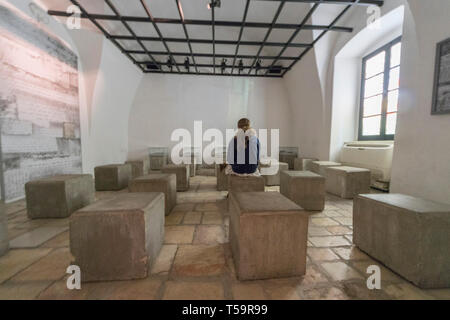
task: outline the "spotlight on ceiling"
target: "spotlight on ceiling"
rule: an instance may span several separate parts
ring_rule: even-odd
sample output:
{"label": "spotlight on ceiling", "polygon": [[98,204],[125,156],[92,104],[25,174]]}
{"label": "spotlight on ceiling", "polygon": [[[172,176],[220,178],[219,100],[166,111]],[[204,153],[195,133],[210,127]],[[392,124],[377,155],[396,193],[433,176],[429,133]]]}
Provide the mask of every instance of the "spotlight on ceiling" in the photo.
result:
{"label": "spotlight on ceiling", "polygon": [[226,62],[228,60],[224,59],[223,58],[221,65],[221,73],[223,74],[225,71],[227,67]]}
{"label": "spotlight on ceiling", "polygon": [[211,0],[211,2],[207,4],[207,8],[210,10],[212,8],[220,8],[221,6],[221,0]]}
{"label": "spotlight on ceiling", "polygon": [[282,70],[282,66],[281,65],[277,65],[275,66],[271,66],[269,69],[268,73],[271,74],[281,74]]}
{"label": "spotlight on ceiling", "polygon": [[261,60],[258,60],[256,64],[256,73],[257,75],[260,70],[261,68]]}
{"label": "spotlight on ceiling", "polygon": [[184,66],[187,72],[189,72],[190,65],[190,61],[188,57],[186,57],[184,62]]}
{"label": "spotlight on ceiling", "polygon": [[149,70],[153,71],[158,70],[160,69],[159,65],[154,62],[150,62],[146,64],[147,71],[148,70]]}
{"label": "spotlight on ceiling", "polygon": [[240,59],[238,67],[239,75],[244,69],[243,61],[244,60]]}
{"label": "spotlight on ceiling", "polygon": [[173,67],[174,63],[171,57],[169,57],[167,61],[167,66],[170,70],[172,72]]}

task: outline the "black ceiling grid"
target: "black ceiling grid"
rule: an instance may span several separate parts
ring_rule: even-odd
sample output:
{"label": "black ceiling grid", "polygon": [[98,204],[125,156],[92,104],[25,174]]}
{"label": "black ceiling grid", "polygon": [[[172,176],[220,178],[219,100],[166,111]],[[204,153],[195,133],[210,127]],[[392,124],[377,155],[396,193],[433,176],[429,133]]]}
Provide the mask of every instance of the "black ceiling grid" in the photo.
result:
{"label": "black ceiling grid", "polygon": [[[210,19],[186,19],[182,5],[182,0],[174,0],[175,9],[179,18],[167,17],[154,17],[152,10],[152,0],[131,0],[138,3],[142,14],[136,15],[127,15],[122,13],[116,8],[111,0],[102,0],[114,14],[101,14],[90,12],[76,0],[68,0],[73,4],[79,7],[81,12],[81,18],[89,20],[124,54],[145,73],[184,74],[247,77],[282,77],[315,46],[315,44],[329,32],[353,32],[353,27],[336,25],[353,6],[367,6],[371,5],[382,6],[385,2],[381,0],[220,0],[205,0],[205,6],[209,1]],[[329,5],[340,5],[344,8],[329,25],[314,25],[309,22],[319,7]],[[284,23],[280,15],[286,3],[296,4],[311,4],[305,11],[305,15],[298,23]],[[239,21],[225,20],[220,19],[220,1],[222,5],[228,1],[242,1],[243,11]],[[248,21],[249,14],[260,9],[258,3],[269,2],[278,3],[277,8],[271,18],[270,22]],[[119,22],[125,27],[130,35],[116,34],[108,30],[99,23],[104,21]],[[296,42],[297,35],[304,30],[312,30],[321,31],[319,35],[309,43]],[[133,23],[148,23],[157,33],[153,36],[141,36],[134,28]],[[180,26],[184,36],[174,37],[165,36],[161,26],[168,24]],[[260,29],[265,35],[262,41],[255,41],[242,37],[247,28]],[[292,31],[287,41],[268,41],[274,29]],[[239,33],[236,40],[218,38],[217,28],[231,31],[239,29]],[[211,37],[194,37],[192,31],[188,32],[188,28],[196,27],[201,29],[203,27],[212,29]],[[67,17],[71,15],[63,11],[48,10],[48,15]],[[127,49],[118,41],[131,41],[138,44],[137,48]],[[305,49],[300,53],[294,56],[286,55],[285,51],[289,48]],[[181,51],[170,47],[170,43],[186,44],[186,49]],[[248,47],[259,47],[249,54],[240,51],[243,46]],[[154,43],[160,43],[162,47],[156,48],[152,45],[143,44],[147,41]],[[270,48],[278,49],[277,53],[267,54]],[[207,45],[206,49],[200,50],[193,45],[203,46]],[[218,46],[229,49],[224,52],[219,50]],[[176,61],[175,57],[183,59],[184,63]],[[232,63],[226,63],[226,59],[231,59]],[[202,59],[209,63],[198,62]]]}

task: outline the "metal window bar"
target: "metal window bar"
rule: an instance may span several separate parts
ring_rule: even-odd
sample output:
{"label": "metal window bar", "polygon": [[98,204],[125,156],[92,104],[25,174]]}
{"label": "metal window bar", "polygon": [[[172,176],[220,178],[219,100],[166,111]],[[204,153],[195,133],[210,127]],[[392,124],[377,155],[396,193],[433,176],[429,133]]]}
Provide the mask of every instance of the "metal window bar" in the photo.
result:
{"label": "metal window bar", "polygon": [[[212,27],[212,37],[213,59],[213,65],[217,64],[215,62],[216,59],[215,54],[215,33],[215,5],[212,5],[211,8]],[[214,66],[213,73],[216,74],[216,69]]]}
{"label": "metal window bar", "polygon": [[[284,70],[282,75],[286,74],[290,69],[310,51],[314,46],[328,31],[329,30],[324,30],[312,43],[312,47],[306,49],[299,55],[297,60],[293,61],[288,67],[288,68]],[[344,16],[347,11],[355,5],[359,3],[362,0],[353,0],[351,4],[347,5],[340,13],[332,22],[329,26],[329,28],[331,28]]]}
{"label": "metal window bar", "polygon": [[[196,57],[211,58],[214,56],[210,53],[193,53],[192,56]],[[230,58],[232,59],[236,56],[233,54],[224,54],[216,53],[216,57],[223,58]],[[253,59],[255,55],[237,55],[235,59]],[[172,56],[188,56],[191,54],[187,52],[172,52]],[[259,58],[262,60],[272,60],[277,58],[277,56],[260,56]],[[164,55],[167,53],[164,51],[148,51],[153,55]],[[297,57],[292,57],[289,56],[285,57],[280,57],[279,60],[287,60],[291,61],[297,59]],[[135,50],[131,50],[127,53],[134,54],[147,54],[143,51]],[[142,64],[149,63],[148,61],[140,61],[142,62],[137,62]]]}
{"label": "metal window bar", "polygon": [[[79,8],[82,14],[89,20],[103,33],[106,38],[111,40],[116,47],[123,53],[136,65],[144,72],[144,68],[140,65],[137,62],[122,46],[119,42],[114,39],[111,38],[111,36],[108,31],[107,31],[97,22],[95,18],[94,18],[75,0],[70,0],[71,3]],[[71,16],[71,14],[66,13],[65,17],[66,16]]]}
{"label": "metal window bar", "polygon": [[115,14],[126,28],[139,44],[143,50],[147,53],[150,58],[155,64],[157,66],[159,65],[156,59],[149,53],[147,49],[141,41],[142,40],[137,39],[137,37],[135,33],[130,26],[129,26],[127,22],[121,19],[121,16],[119,12],[115,7],[110,1],[111,0],[104,0],[105,2]]}
{"label": "metal window bar", "polygon": [[[273,42],[266,42],[264,43],[260,41],[245,41],[223,40],[214,40],[216,41],[205,39],[189,39],[190,43],[211,44],[234,45],[238,45],[240,42],[240,45],[255,46],[262,46],[260,45],[268,46],[289,47],[304,48],[311,47],[311,44],[307,43],[295,43]],[[112,35],[111,38],[118,40],[135,40],[135,37],[126,35]],[[136,36],[136,38],[142,41],[160,41],[159,37]],[[186,43],[186,39],[182,38],[164,38],[165,42],[169,42]]]}
{"label": "metal window bar", "polygon": [[[283,76],[279,75],[273,75],[257,74],[259,75],[253,74],[250,75],[246,74],[234,74],[233,77],[263,77],[276,78],[280,78]],[[201,72],[198,74],[202,75],[221,76],[230,76],[230,74],[226,74],[218,73],[215,74],[211,72]],[[170,74],[170,72],[166,71],[156,72],[148,70],[145,70],[144,73],[150,73],[167,74],[165,73]],[[178,74],[187,75],[191,75],[194,73],[190,72],[183,72],[183,71]]]}
{"label": "metal window bar", "polygon": [[199,73],[195,58],[194,57],[191,42],[186,26],[184,22],[185,21],[181,3],[180,0],[175,0],[182,25],[186,39],[189,49],[191,58],[192,58],[197,75]]}
{"label": "metal window bar", "polygon": [[[122,16],[110,0],[104,0],[115,14],[90,14],[75,0],[69,0],[81,9],[81,18],[89,19],[114,45],[145,73],[173,73],[163,71],[160,67],[170,63],[158,62],[152,55],[168,55],[179,73],[184,74],[192,74],[193,72],[181,72],[179,66],[184,65],[175,61],[174,56],[190,56],[194,62],[196,74],[210,74],[199,71],[194,57],[213,57],[213,64],[199,64],[201,65],[215,68],[211,74],[218,75],[216,68],[221,66],[216,64],[216,57],[233,58],[233,64],[226,67],[231,69],[231,76],[233,74],[237,59],[253,59],[253,64],[243,67],[250,70],[246,76],[251,76],[252,70],[260,59],[269,59],[274,60],[269,67],[261,67],[260,69],[267,70],[263,76],[282,77],[300,60],[304,57],[325,34],[330,31],[345,32],[352,32],[353,28],[336,26],[341,17],[352,7],[358,5],[375,5],[382,6],[385,2],[381,0],[252,0],[256,1],[264,1],[281,2],[271,23],[247,22],[246,18],[251,0],[247,0],[242,21],[219,21],[215,19],[215,7],[211,6],[211,20],[186,20],[183,15],[180,0],[175,0],[180,14],[180,19],[155,18],[151,14],[149,9],[144,0],[139,0],[148,16]],[[300,24],[288,24],[276,22],[286,2],[305,3],[313,3],[314,5]],[[347,6],[330,25],[317,25],[305,24],[320,4],[341,4]],[[204,39],[190,39],[186,28],[188,24],[197,25],[207,25],[212,26],[212,40]],[[157,23],[181,24],[185,33],[185,38],[164,38],[158,27]],[[126,22],[146,22],[152,23],[159,37],[139,37]],[[215,40],[215,26],[240,27],[238,41]],[[126,28],[132,36],[111,35],[106,29],[101,26],[97,20],[103,20],[120,21]],[[245,27],[262,28],[268,29],[263,42],[253,41],[242,41],[242,35]],[[322,30],[319,36],[309,44],[301,43],[291,43],[301,30]],[[294,29],[293,33],[287,42],[267,42],[272,30],[277,29]],[[192,49],[191,43],[211,43],[213,48],[212,53],[195,53]],[[173,42],[188,43],[189,53],[171,52],[167,42]],[[288,67],[283,67],[280,75],[269,75],[269,70],[280,60],[292,61]],[[151,51],[145,47],[142,41],[161,41],[167,51]],[[235,54],[216,54],[216,44],[236,45]],[[238,55],[240,45],[260,46],[256,55]],[[283,54],[288,47],[305,47],[304,51],[298,57],[282,57]],[[126,50],[118,40],[136,40],[143,50]],[[260,56],[264,46],[282,47],[281,51],[275,56]],[[146,54],[152,61],[138,61],[134,58],[135,54]],[[62,11],[49,10],[48,14],[56,16],[69,16],[72,15]],[[160,68],[156,70],[148,70],[144,65],[153,63]]]}
{"label": "metal window bar", "polygon": [[[301,32],[303,27],[306,23],[311,17],[314,12],[318,9],[319,5],[319,3],[317,3],[313,5],[313,6],[308,12],[307,14],[302,20],[299,26],[294,32],[285,44],[282,49],[279,53],[276,59],[272,62],[271,67],[275,66],[275,65],[288,47],[292,42],[295,38],[299,32]],[[266,72],[266,75],[270,70],[269,68]]]}
{"label": "metal window bar", "polygon": [[[162,18],[153,17],[153,21],[156,23],[167,24],[175,24],[196,25],[211,26],[213,21],[207,20],[193,20],[185,19],[182,22],[180,19]],[[114,15],[98,14],[88,14],[82,13],[79,18],[88,18],[88,16],[96,20],[104,20],[119,21],[120,19]],[[134,22],[149,23],[153,22],[147,17],[129,16],[121,16],[122,20],[128,22]],[[215,26],[234,27],[242,27],[242,22],[215,20]],[[252,22],[245,22],[244,27],[258,28],[262,28],[266,29],[270,27],[272,23]],[[298,24],[277,23],[273,25],[273,29],[298,29]],[[324,25],[305,25],[304,30],[328,30],[330,26]],[[66,11],[48,10],[49,15],[65,17],[71,16]],[[344,32],[352,32],[353,28],[341,26],[335,26],[329,31]]]}
{"label": "metal window bar", "polygon": [[238,40],[236,46],[235,53],[233,59],[232,67],[230,75],[231,74],[233,74],[237,57],[238,55],[239,47],[241,43],[242,36],[244,29],[245,23],[247,16],[250,3],[250,0],[247,0],[246,3],[242,20],[242,22],[239,33]]}
{"label": "metal window bar", "polygon": [[[153,17],[148,6],[144,1],[145,0],[140,0],[140,2],[144,10],[149,18],[152,22],[152,24],[159,37],[160,41],[162,42],[167,52],[167,53],[172,60],[175,61],[169,47],[168,46],[164,38],[161,33],[159,28],[155,22],[153,21]],[[178,72],[182,72],[181,71],[177,64],[176,68]]]}
{"label": "metal window bar", "polygon": [[[266,34],[263,40],[263,44],[260,47],[255,57],[251,66],[253,67],[257,62],[259,60],[259,56],[264,47],[264,43],[265,44],[273,29],[273,27],[275,24],[286,2],[287,1],[283,0],[278,7],[278,8],[270,26],[266,33]],[[253,68],[250,68],[248,74],[250,74]],[[257,73],[257,71],[254,72]]]}
{"label": "metal window bar", "polygon": [[[210,64],[207,63],[203,64],[197,64],[198,67],[203,68],[220,68],[221,66],[221,64]],[[271,68],[268,66],[263,66],[260,68],[265,70]],[[173,65],[184,66],[184,63],[176,63]],[[160,65],[168,65],[168,63],[166,62],[160,62]],[[250,66],[243,66],[244,69],[248,69],[253,68]],[[287,67],[282,67],[282,69],[287,69]],[[143,64],[145,63],[140,62]]]}

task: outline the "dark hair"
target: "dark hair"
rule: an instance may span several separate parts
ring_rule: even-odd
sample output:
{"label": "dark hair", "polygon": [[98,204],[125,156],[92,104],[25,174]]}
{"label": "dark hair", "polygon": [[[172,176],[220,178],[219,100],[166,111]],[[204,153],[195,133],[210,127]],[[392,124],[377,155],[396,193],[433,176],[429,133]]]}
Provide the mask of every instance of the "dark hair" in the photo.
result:
{"label": "dark hair", "polygon": [[248,130],[250,127],[250,120],[246,118],[241,118],[238,122],[238,128],[243,130],[244,131]]}

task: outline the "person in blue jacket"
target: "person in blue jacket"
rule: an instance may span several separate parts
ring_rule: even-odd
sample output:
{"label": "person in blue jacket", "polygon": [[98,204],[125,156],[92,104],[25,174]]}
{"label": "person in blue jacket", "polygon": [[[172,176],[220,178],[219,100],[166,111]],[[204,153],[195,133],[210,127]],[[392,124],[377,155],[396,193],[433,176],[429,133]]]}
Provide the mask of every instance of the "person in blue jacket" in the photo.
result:
{"label": "person in blue jacket", "polygon": [[230,165],[227,169],[226,174],[248,175],[259,175],[258,166],[260,158],[260,143],[256,135],[256,131],[250,127],[250,120],[246,118],[243,118],[238,121],[238,129],[240,129],[234,138],[229,143],[227,154],[227,163]]}

